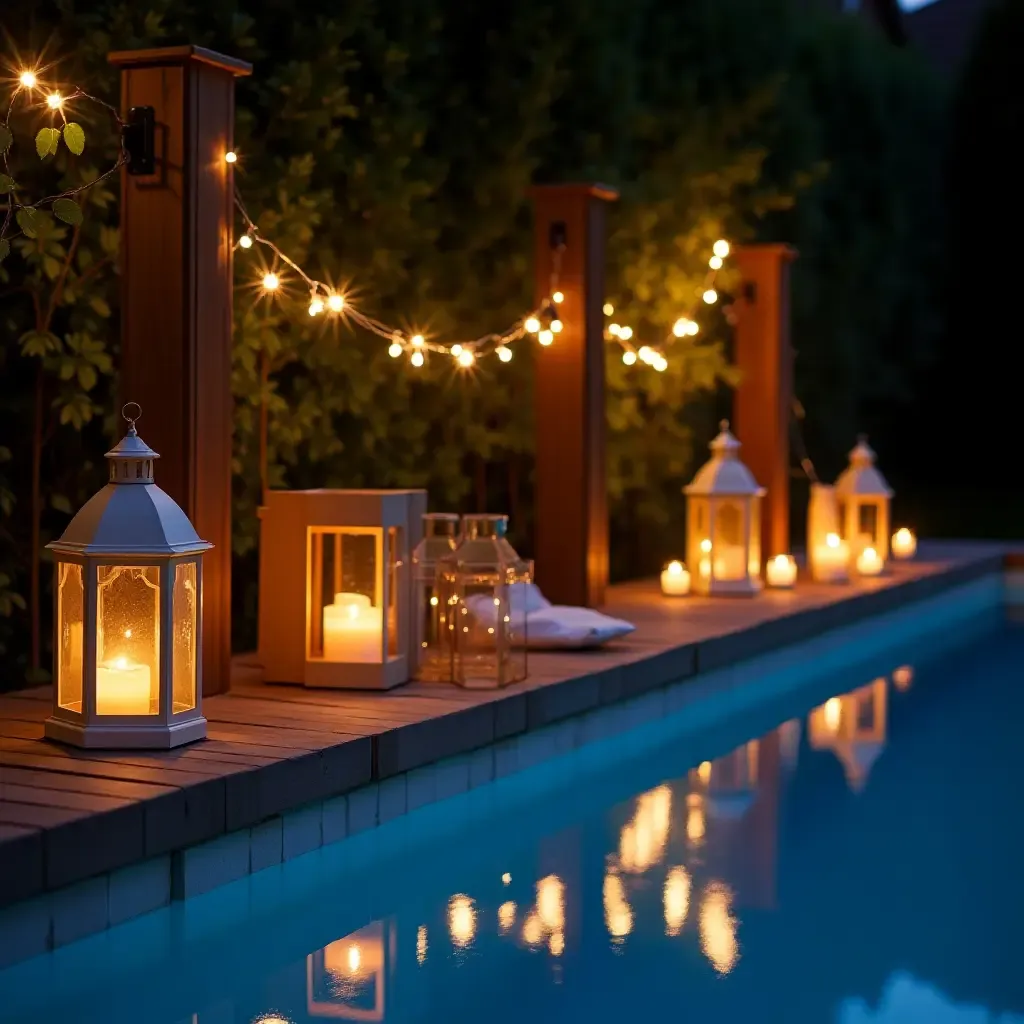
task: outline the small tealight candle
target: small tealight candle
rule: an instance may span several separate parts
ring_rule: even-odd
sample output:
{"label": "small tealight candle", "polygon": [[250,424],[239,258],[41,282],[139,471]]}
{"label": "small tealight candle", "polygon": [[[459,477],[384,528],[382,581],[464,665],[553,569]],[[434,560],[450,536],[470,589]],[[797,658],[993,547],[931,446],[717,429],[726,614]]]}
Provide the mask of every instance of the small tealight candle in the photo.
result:
{"label": "small tealight candle", "polygon": [[880,574],[884,568],[884,564],[877,552],[873,547],[865,547],[856,560],[856,567],[859,574],[865,576],[876,576]]}
{"label": "small tealight candle", "polygon": [[769,586],[781,589],[788,589],[794,586],[797,574],[797,567],[794,558],[787,554],[778,554],[769,560],[766,565],[766,580]]}
{"label": "small tealight candle", "polygon": [[691,580],[689,572],[681,562],[673,561],[661,572],[661,589],[663,594],[667,596],[684,596],[689,594]]}
{"label": "small tealight candle", "polygon": [[813,578],[818,581],[827,582],[846,582],[848,578],[849,548],[836,533],[830,532],[826,536],[824,545],[817,545],[812,552],[812,566]]}
{"label": "small tealight candle", "polygon": [[900,559],[910,559],[915,555],[917,547],[917,538],[913,531],[905,527],[897,530],[891,538],[891,549],[893,557]]}

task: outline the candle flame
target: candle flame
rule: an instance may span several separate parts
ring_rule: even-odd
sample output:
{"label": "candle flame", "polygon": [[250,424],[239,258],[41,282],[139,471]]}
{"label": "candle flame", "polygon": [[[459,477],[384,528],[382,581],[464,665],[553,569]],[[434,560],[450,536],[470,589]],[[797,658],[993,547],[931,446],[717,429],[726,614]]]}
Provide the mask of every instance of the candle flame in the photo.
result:
{"label": "candle flame", "polygon": [[667,568],[669,575],[674,576],[681,576],[683,572],[683,564],[679,561],[675,560],[670,562]]}
{"label": "candle flame", "polygon": [[837,533],[828,533],[826,536],[826,545],[830,548],[837,549],[840,544],[840,539]]}

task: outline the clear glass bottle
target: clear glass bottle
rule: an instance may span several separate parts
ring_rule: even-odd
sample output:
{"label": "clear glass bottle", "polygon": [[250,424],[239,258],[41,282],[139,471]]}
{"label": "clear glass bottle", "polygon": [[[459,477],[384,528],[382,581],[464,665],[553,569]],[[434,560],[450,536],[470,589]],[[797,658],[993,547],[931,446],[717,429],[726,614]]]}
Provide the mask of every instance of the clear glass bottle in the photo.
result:
{"label": "clear glass bottle", "polygon": [[449,662],[449,680],[467,688],[486,689],[499,688],[527,677],[526,585],[533,581],[533,564],[519,557],[507,540],[508,516],[487,514],[463,516],[462,538],[457,548],[438,563],[438,596],[444,607],[445,619],[443,626]]}
{"label": "clear glass bottle", "polygon": [[423,538],[412,553],[413,573],[413,616],[416,633],[414,637],[414,678],[421,680],[450,680],[450,659],[442,635],[442,626],[445,616],[438,590],[438,563],[454,552],[458,544],[460,517],[454,513],[429,513],[422,516]]}

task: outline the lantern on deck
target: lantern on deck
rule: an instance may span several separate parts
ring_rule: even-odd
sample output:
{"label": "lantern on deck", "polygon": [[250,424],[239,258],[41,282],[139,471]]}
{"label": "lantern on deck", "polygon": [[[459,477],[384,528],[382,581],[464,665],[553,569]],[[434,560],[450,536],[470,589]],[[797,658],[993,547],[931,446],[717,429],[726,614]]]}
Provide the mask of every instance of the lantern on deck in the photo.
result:
{"label": "lantern on deck", "polygon": [[761,589],[760,506],[765,490],[759,486],[750,471],[737,457],[741,444],[729,431],[728,421],[722,421],[720,434],[710,443],[712,458],[699,471],[684,491],[687,497],[687,561],[690,567],[693,591],[707,595],[753,595]]}
{"label": "lantern on deck", "polygon": [[419,518],[427,497],[423,491],[358,491],[326,490],[270,491],[261,512],[259,651],[266,682],[298,683],[315,688],[386,689],[406,682],[411,676],[409,542],[419,540]]}
{"label": "lantern on deck", "polygon": [[501,687],[527,678],[527,587],[533,577],[533,564],[521,559],[506,539],[508,517],[504,515],[468,515],[464,517],[462,539],[454,551],[440,561],[438,569],[438,593],[442,617],[440,625],[445,637],[445,651],[448,661],[447,679],[467,688],[489,689]]}
{"label": "lantern on deck", "polygon": [[855,565],[866,548],[873,548],[883,565],[889,555],[889,533],[890,503],[893,493],[886,481],[875,465],[875,455],[863,434],[849,456],[851,463],[836,481],[835,490],[838,506],[841,537],[849,546],[851,561]]}
{"label": "lantern on deck", "polygon": [[450,660],[447,655],[442,626],[446,618],[440,598],[438,583],[438,569],[440,561],[454,552],[458,544],[460,517],[456,513],[429,513],[422,516],[423,536],[412,555],[414,584],[413,601],[413,618],[417,632],[414,645],[415,677],[421,680],[448,680],[450,676]]}
{"label": "lantern on deck", "polygon": [[44,726],[48,738],[87,748],[167,749],[206,737],[206,722],[201,713],[201,557],[212,545],[200,539],[184,512],[154,482],[154,462],[159,456],[137,435],[129,404],[124,409],[130,430],[109,453],[109,483],[82,507],[59,540],[47,545],[55,557],[55,680],[53,713]]}

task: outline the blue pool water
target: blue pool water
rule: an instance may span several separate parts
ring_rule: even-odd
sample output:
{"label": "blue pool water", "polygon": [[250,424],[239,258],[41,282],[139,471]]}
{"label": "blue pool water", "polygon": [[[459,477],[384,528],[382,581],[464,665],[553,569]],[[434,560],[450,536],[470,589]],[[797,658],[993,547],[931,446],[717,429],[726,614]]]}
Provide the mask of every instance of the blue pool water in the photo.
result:
{"label": "blue pool water", "polygon": [[412,1022],[551,1022],[644,1020],[757,1024],[1024,1024],[1024,971],[1019,964],[1024,908],[1020,802],[1024,787],[1019,725],[1024,704],[1024,629],[993,622],[960,648],[946,636],[892,652],[855,675],[816,680],[772,706],[595,767],[591,775],[520,800],[473,794],[58,952],[0,974],[0,1020],[5,1024],[278,1024],[333,1020]]}

